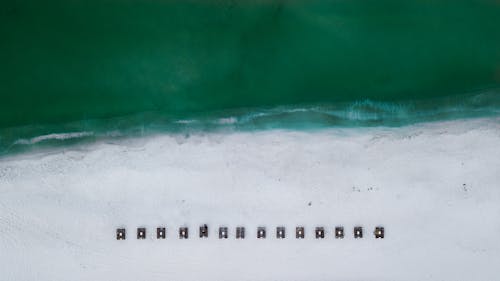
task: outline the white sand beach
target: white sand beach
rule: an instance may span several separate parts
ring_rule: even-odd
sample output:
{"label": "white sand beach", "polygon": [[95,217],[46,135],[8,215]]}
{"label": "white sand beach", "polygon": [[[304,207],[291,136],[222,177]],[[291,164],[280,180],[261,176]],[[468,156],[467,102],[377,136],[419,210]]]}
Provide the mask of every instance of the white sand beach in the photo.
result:
{"label": "white sand beach", "polygon": [[[41,281],[84,280],[269,281],[288,280],[500,280],[500,118],[420,124],[398,128],[333,129],[301,132],[280,130],[182,135],[169,134],[66,147],[51,151],[17,155],[0,159],[0,280],[36,280]],[[364,226],[366,237],[354,240],[351,229],[356,225]],[[207,239],[198,239],[198,225],[208,223],[210,233]],[[241,225],[247,228],[247,239],[235,240],[235,227]],[[345,239],[334,239],[333,228],[338,225],[346,227]],[[372,232],[376,225],[385,226],[385,239],[375,239]],[[137,240],[134,233],[139,226],[147,227],[147,240]],[[314,239],[314,226],[325,226],[326,239]],[[178,240],[179,226],[189,226],[190,239]],[[299,225],[305,227],[306,237],[302,240],[295,239],[294,228]],[[257,226],[267,226],[268,239],[256,239]],[[286,226],[287,239],[275,239],[276,226]],[[166,240],[156,240],[156,226],[166,226]],[[218,226],[228,226],[228,240],[218,240]],[[116,241],[117,227],[127,228],[127,240]]]}

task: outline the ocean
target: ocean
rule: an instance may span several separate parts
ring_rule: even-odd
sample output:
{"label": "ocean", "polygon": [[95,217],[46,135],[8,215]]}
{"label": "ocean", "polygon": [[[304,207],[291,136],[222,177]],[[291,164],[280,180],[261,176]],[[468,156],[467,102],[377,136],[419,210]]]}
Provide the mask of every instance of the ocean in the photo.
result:
{"label": "ocean", "polygon": [[3,6],[0,20],[2,42],[0,49],[0,151],[2,155],[26,150],[26,146],[48,142],[59,144],[73,143],[78,137],[89,139],[154,131],[209,130],[227,127],[239,129],[296,128],[301,129],[336,126],[397,126],[421,122],[498,115],[500,100],[500,28],[499,5],[494,1],[269,1],[126,1],[106,0],[102,1],[13,1]]}

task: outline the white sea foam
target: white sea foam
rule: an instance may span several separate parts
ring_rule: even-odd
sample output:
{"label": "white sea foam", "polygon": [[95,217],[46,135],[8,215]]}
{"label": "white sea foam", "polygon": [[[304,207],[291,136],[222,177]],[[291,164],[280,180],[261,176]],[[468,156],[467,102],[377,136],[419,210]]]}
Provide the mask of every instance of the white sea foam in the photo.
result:
{"label": "white sea foam", "polygon": [[234,124],[238,121],[237,118],[233,117],[229,117],[225,118],[219,118],[216,123],[216,124],[225,125],[230,124]]}
{"label": "white sea foam", "polygon": [[189,119],[191,120],[178,120],[173,123],[180,124],[191,124],[196,123],[199,121],[195,120]]}
{"label": "white sea foam", "polygon": [[14,144],[21,144],[26,145],[39,143],[44,141],[53,140],[66,140],[91,136],[95,133],[91,132],[84,131],[82,132],[60,133],[56,133],[43,135],[34,137],[29,139],[22,139],[16,140]]}
{"label": "white sea foam", "polygon": [[[400,128],[335,129],[304,132],[292,131],[266,131],[154,136],[84,146],[44,155],[24,155],[5,158],[0,162],[0,272],[3,280],[277,280],[497,280],[500,260],[500,118],[425,124]],[[371,233],[378,224],[386,226],[386,239],[376,241]],[[197,239],[197,227],[204,222],[210,226],[208,239]],[[217,240],[216,228],[220,225],[229,226],[229,240]],[[167,240],[157,240],[152,237],[158,225],[167,226]],[[190,240],[178,240],[177,232],[180,225],[190,226]],[[235,240],[234,232],[237,225],[247,226],[247,240]],[[306,238],[301,241],[292,237],[295,225],[306,226]],[[333,239],[333,228],[336,224],[346,227],[346,239]],[[311,231],[316,226],[325,226],[325,240],[314,240]],[[353,225],[365,226],[365,239],[352,239]],[[268,238],[260,241],[255,238],[257,226],[268,226]],[[127,241],[115,241],[116,227],[127,227]],[[287,239],[275,239],[275,226],[287,226]],[[135,227],[147,227],[147,240],[135,240]]]}

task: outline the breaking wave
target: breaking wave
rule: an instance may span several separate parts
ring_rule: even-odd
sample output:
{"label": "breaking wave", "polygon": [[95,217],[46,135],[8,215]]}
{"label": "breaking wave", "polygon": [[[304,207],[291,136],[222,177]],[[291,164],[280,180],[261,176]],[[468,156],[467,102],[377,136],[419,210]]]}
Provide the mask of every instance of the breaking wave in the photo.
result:
{"label": "breaking wave", "polygon": [[314,130],[335,127],[363,127],[386,126],[391,127],[409,125],[421,122],[427,122],[480,117],[488,117],[500,115],[500,95],[497,90],[479,93],[445,98],[415,101],[395,102],[388,102],[369,100],[362,100],[348,103],[296,105],[256,108],[246,108],[194,114],[181,118],[173,117],[161,112],[149,112],[116,118],[83,120],[64,124],[35,125],[12,128],[0,129],[0,155],[43,147],[49,147],[101,140],[112,140],[117,138],[141,136],[162,133],[178,133],[187,134],[203,132],[219,131],[224,132],[278,129],[293,130]]}
{"label": "breaking wave", "polygon": [[72,133],[57,133],[38,136],[28,139],[20,139],[15,141],[13,145],[24,145],[35,144],[40,142],[54,140],[63,141],[65,140],[79,138],[91,136],[93,135],[93,132],[74,132]]}

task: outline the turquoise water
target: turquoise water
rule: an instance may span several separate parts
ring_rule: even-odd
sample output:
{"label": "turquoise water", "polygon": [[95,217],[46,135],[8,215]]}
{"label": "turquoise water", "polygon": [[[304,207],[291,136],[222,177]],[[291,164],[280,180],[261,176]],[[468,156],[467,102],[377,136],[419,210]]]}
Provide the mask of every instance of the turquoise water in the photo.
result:
{"label": "turquoise water", "polygon": [[500,5],[498,1],[442,1],[392,0],[370,1],[227,1],[105,0],[43,1],[23,0],[4,3],[0,9],[0,151],[2,155],[16,152],[78,142],[165,132],[184,132],[232,130],[295,129],[304,130],[333,127],[400,126],[419,122],[497,116],[500,108]]}
{"label": "turquoise water", "polygon": [[384,102],[368,100],[331,104],[319,104],[285,105],[273,107],[245,108],[192,114],[186,119],[180,119],[160,111],[153,111],[132,115],[102,119],[89,119],[65,123],[32,125],[0,129],[0,155],[36,150],[42,148],[52,148],[56,146],[99,141],[111,141],[122,138],[150,136],[161,133],[175,133],[188,137],[192,134],[208,132],[220,132],[225,133],[239,131],[251,131],[277,129],[310,131],[337,127],[346,128],[359,128],[381,126],[402,126],[425,122],[455,120],[468,118],[491,117],[500,116],[500,96],[496,90],[457,96],[414,101],[394,102]]}

